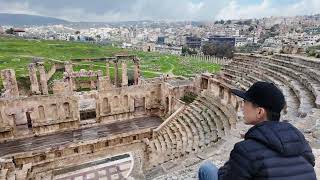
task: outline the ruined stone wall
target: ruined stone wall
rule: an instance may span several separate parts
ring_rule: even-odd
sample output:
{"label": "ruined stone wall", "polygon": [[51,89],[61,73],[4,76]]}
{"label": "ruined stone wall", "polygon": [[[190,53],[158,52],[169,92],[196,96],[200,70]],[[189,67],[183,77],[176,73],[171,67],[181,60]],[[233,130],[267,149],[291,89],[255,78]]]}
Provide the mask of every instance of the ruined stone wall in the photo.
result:
{"label": "ruined stone wall", "polygon": [[141,116],[152,115],[161,115],[161,112],[159,112],[161,104],[161,98],[160,100],[161,92],[161,84],[149,84],[142,86],[131,86],[119,88],[114,88],[109,90],[103,91],[99,91],[98,95],[97,112],[97,119],[102,122],[111,122],[117,120],[132,118]]}
{"label": "ruined stone wall", "polygon": [[[111,137],[95,139],[90,141],[76,143],[69,146],[65,146],[58,149],[50,148],[36,150],[32,152],[12,155],[3,158],[0,164],[1,169],[0,178],[3,179],[15,179],[22,180],[31,178],[34,179],[53,179],[56,170],[83,164],[95,160],[125,153],[132,153],[134,157],[134,167],[131,173],[131,176],[138,176],[142,174],[142,167],[146,157],[145,150],[146,146],[142,142],[146,139],[152,138],[152,135],[149,130],[141,130],[136,132],[130,132],[123,134],[116,135]],[[82,157],[80,158],[74,158],[76,157]]]}
{"label": "ruined stone wall", "polygon": [[[216,144],[220,138],[224,137],[230,133],[231,129],[236,128],[236,123],[239,119],[238,116],[242,100],[236,96],[231,94],[231,87],[218,81],[210,76],[207,88],[202,88],[202,90],[193,103],[183,106],[177,111],[176,111],[159,126],[153,132],[153,139],[150,141],[146,141],[148,158],[145,169],[148,171],[151,169],[156,166],[160,165],[169,161],[176,162],[180,158],[194,153],[192,152],[201,152],[204,146]],[[200,75],[203,77],[206,75]]]}
{"label": "ruined stone wall", "polygon": [[208,92],[212,92],[215,97],[219,97],[221,99],[221,103],[227,106],[230,105],[236,110],[234,111],[240,112],[242,105],[243,107],[243,103],[242,99],[237,96],[233,95],[231,92],[232,87],[214,78],[210,78],[209,81],[208,88]]}
{"label": "ruined stone wall", "polygon": [[27,129],[32,130],[32,134],[28,135],[38,135],[50,133],[57,131],[74,129],[79,127],[79,118],[78,103],[77,99],[71,96],[51,95],[53,96],[34,96],[25,98],[7,99],[1,99],[0,104],[0,119],[2,122],[0,125],[4,132],[0,132],[0,136],[1,140],[8,138],[8,131],[4,130],[10,130],[11,138],[15,137],[23,136],[20,132],[21,128],[16,128],[21,126],[23,131]]}
{"label": "ruined stone wall", "polygon": [[53,81],[52,89],[53,93],[54,94],[58,94],[63,95],[63,94],[65,95],[74,93],[73,92],[73,87],[69,86],[70,84],[69,82],[58,80],[57,80]]}
{"label": "ruined stone wall", "polygon": [[164,82],[162,85],[162,95],[161,93],[162,104],[165,109],[164,110],[166,115],[168,115],[172,114],[175,110],[180,108],[180,104],[178,103],[176,103],[181,97],[185,95],[186,92],[195,92],[195,88],[192,82],[191,83],[187,85],[175,86],[171,84]]}
{"label": "ruined stone wall", "polygon": [[[80,128],[80,114],[82,110],[79,105],[81,99],[92,99],[94,107],[88,110],[95,111],[94,121],[91,123],[109,123],[122,120],[153,115],[160,116],[170,115],[183,104],[179,99],[185,92],[194,90],[192,86],[172,86],[165,82],[152,83],[109,89],[78,94],[72,91],[67,82],[61,81],[54,81],[53,95],[39,96],[34,96],[22,98],[16,98],[12,100],[1,99],[0,104],[0,119],[3,123],[0,126],[0,139],[15,138],[21,137],[26,135],[30,136],[51,133],[63,130],[68,130]],[[20,133],[17,127],[23,127],[24,130],[29,132]],[[84,111],[87,109],[84,106]]]}

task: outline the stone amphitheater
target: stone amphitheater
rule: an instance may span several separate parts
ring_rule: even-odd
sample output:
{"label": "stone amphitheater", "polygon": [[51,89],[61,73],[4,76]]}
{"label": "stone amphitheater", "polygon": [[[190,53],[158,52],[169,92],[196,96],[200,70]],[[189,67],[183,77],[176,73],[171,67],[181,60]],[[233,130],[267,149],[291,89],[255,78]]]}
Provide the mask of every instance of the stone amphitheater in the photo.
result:
{"label": "stone amphitheater", "polygon": [[[86,70],[74,71],[71,63],[65,63],[63,79],[55,81],[47,86],[52,73],[45,71],[42,63],[30,64],[29,68],[32,94],[27,96],[20,94],[14,71],[7,69],[1,71],[4,87],[0,103],[0,179],[58,179],[62,180],[87,179],[197,179],[197,170],[202,161],[209,160],[221,167],[226,160],[235,143],[239,141],[250,127],[243,124],[242,108],[243,101],[230,93],[231,88],[246,89],[256,81],[267,81],[275,83],[283,92],[286,98],[286,107],[282,113],[282,120],[292,123],[304,133],[311,146],[316,157],[316,171],[319,179],[320,177],[320,61],[308,58],[284,55],[265,56],[244,54],[236,54],[232,60],[215,59],[224,67],[218,74],[202,73],[190,79],[178,77],[162,77],[150,79],[143,79],[140,74],[140,60],[135,56],[118,56],[100,59],[106,62],[106,75],[100,71]],[[187,104],[179,99],[189,92],[195,93],[197,97],[192,103]],[[134,61],[134,78],[130,81],[127,74],[127,61]],[[115,73],[114,79],[110,78],[109,67],[114,65]],[[90,88],[90,91],[82,92],[77,89],[84,86]],[[121,64],[121,76],[118,76],[118,64]],[[87,82],[76,80],[83,77],[87,78]]]}

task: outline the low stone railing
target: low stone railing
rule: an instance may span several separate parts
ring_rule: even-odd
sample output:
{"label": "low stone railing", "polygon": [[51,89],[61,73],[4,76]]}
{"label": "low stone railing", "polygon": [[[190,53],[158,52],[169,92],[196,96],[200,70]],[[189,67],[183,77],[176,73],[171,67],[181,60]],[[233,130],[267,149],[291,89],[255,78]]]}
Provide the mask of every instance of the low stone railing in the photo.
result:
{"label": "low stone railing", "polygon": [[164,127],[178,116],[179,116],[179,114],[183,112],[187,106],[186,105],[182,105],[181,107],[170,116],[159,126],[155,129],[153,130],[154,134],[154,137],[156,137],[159,131],[161,131]]}

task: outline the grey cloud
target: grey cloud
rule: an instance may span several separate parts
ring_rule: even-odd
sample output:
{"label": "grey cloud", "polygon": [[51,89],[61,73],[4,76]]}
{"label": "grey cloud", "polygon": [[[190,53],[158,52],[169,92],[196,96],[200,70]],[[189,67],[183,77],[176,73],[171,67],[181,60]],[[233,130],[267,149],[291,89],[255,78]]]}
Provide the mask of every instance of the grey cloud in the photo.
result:
{"label": "grey cloud", "polygon": [[[264,0],[259,4],[241,3],[241,0],[156,0],[0,0],[0,12],[17,13],[23,13],[55,17],[73,21],[115,21],[138,20],[209,20],[214,20],[217,18],[231,18],[254,17],[259,17],[267,15],[276,15],[280,14],[274,11],[278,10],[282,13],[293,15],[303,13],[318,12],[319,6],[319,0],[295,0],[288,10],[279,7],[286,7],[277,3],[272,3],[276,0]],[[266,2],[271,3],[271,6],[263,6]],[[295,4],[299,7],[304,7],[302,8],[295,8]],[[301,9],[307,9],[302,11]],[[277,5],[276,7],[272,5]]]}

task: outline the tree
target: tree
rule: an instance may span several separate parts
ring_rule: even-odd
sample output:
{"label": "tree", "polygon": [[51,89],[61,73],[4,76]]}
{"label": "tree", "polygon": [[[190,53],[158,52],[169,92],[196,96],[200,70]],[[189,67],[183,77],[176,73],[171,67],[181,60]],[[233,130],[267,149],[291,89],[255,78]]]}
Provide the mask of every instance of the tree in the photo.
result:
{"label": "tree", "polygon": [[235,24],[239,25],[243,25],[243,22],[241,21],[236,22]]}
{"label": "tree", "polygon": [[80,34],[80,31],[76,31],[75,34]]}
{"label": "tree", "polygon": [[227,43],[207,43],[209,44],[205,44],[202,48],[202,51],[204,55],[214,56],[222,58],[224,57],[228,58],[232,58],[234,54],[235,49],[233,48],[235,47]]}
{"label": "tree", "polygon": [[252,24],[252,20],[250,19],[248,20],[246,20],[242,23],[245,25],[251,26],[250,25]]}
{"label": "tree", "polygon": [[182,55],[186,55],[187,53],[187,47],[183,46],[182,49]]}
{"label": "tree", "polygon": [[277,32],[279,30],[280,26],[279,24],[276,24],[272,26],[270,30],[272,32]]}
{"label": "tree", "polygon": [[75,38],[72,36],[70,36],[69,39],[69,41],[75,41]]}
{"label": "tree", "polygon": [[14,33],[14,29],[12,28],[8,29],[5,31],[7,34],[13,34]]}
{"label": "tree", "polygon": [[197,97],[197,94],[196,94],[192,92],[186,92],[184,96],[179,99],[187,104],[188,104],[192,103]]}
{"label": "tree", "polygon": [[252,27],[251,25],[248,30],[250,31],[248,32],[252,32],[254,29],[253,25]]}
{"label": "tree", "polygon": [[183,48],[182,46],[182,55],[190,55],[197,54],[197,51],[193,49],[187,48],[189,47],[184,46]]}
{"label": "tree", "polygon": [[94,38],[92,37],[87,37],[86,35],[85,40],[88,41],[94,41]]}

